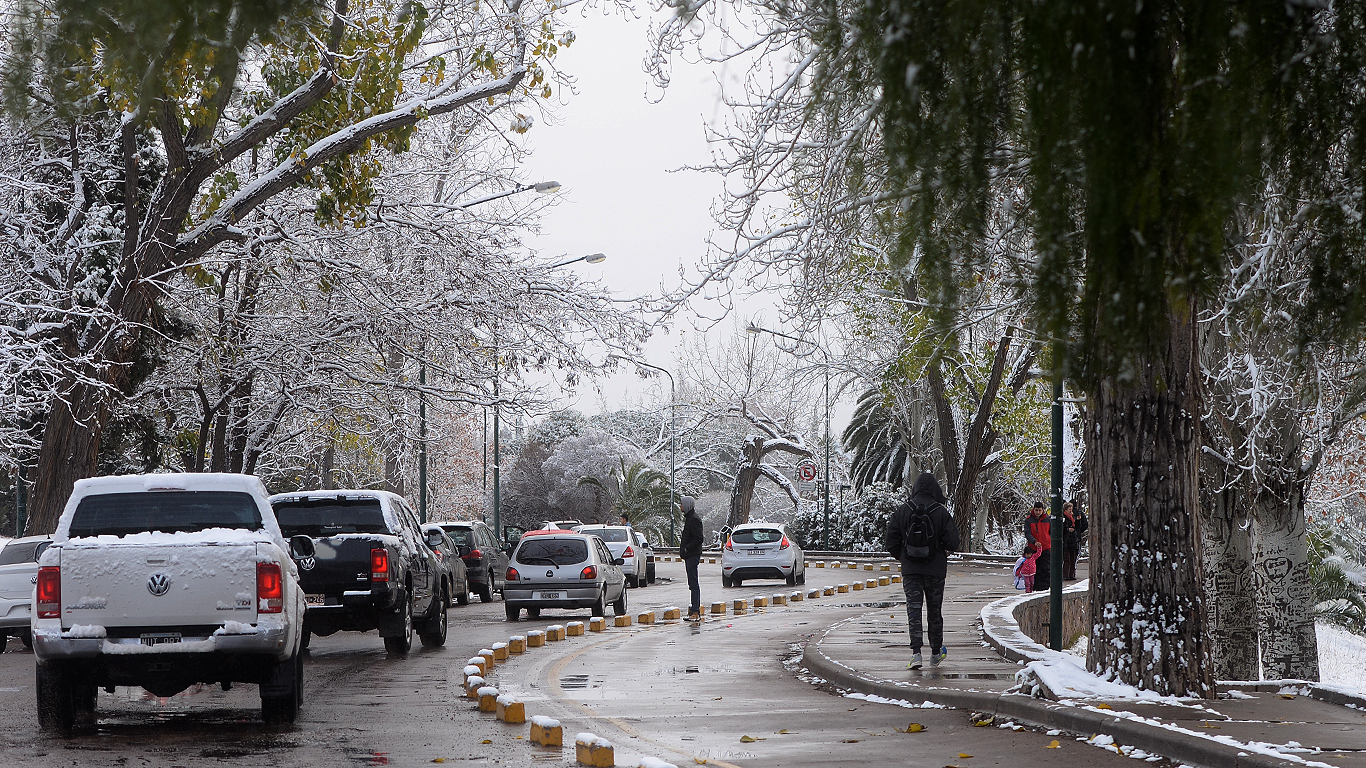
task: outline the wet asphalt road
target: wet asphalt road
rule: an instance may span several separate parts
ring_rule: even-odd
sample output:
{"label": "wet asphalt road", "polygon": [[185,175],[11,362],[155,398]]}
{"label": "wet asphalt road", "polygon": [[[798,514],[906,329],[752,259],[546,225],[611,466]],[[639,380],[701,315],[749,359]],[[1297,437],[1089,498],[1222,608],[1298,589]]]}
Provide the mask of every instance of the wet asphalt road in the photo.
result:
{"label": "wet asphalt road", "polygon": [[[540,620],[506,623],[501,602],[453,607],[447,647],[415,651],[404,658],[387,656],[376,633],[342,633],[314,640],[306,665],[305,706],[295,726],[271,729],[260,722],[257,687],[243,684],[226,692],[207,686],[164,700],[132,688],[99,694],[96,718],[66,739],[39,734],[33,710],[33,656],[14,640],[0,659],[0,766],[333,766],[356,765],[574,765],[573,735],[589,730],[615,743],[617,766],[635,766],[644,755],[679,765],[814,766],[873,764],[926,766],[1049,765],[1080,760],[1087,766],[1132,766],[1126,758],[1061,737],[1061,749],[1044,749],[1054,738],[1035,732],[972,727],[964,713],[951,710],[911,709],[844,698],[803,680],[795,661],[805,638],[836,621],[876,609],[904,619],[899,585],[704,621],[699,627],[682,624],[616,629],[548,645],[499,665],[490,682],[526,701],[527,714],[561,719],[568,745],[563,751],[533,747],[526,741],[527,727],[502,724],[460,695],[464,661],[495,642],[550,624],[589,619],[588,612],[547,611]],[[630,613],[688,603],[681,563],[658,563],[658,583],[630,592]],[[738,590],[721,588],[718,565],[702,564],[703,602],[792,592],[779,582],[748,582]],[[807,587],[852,581],[849,571],[810,568]],[[923,734],[899,734],[911,721],[925,725]]]}

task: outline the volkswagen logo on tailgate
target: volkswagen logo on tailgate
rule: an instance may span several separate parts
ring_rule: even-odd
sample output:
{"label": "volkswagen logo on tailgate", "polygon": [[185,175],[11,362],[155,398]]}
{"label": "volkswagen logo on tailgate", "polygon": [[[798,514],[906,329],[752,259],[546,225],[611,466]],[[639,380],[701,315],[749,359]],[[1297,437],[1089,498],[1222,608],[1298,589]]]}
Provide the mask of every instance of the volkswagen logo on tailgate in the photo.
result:
{"label": "volkswagen logo on tailgate", "polygon": [[151,575],[148,580],[147,584],[147,588],[150,593],[155,596],[163,596],[169,591],[169,577],[162,573],[158,572]]}

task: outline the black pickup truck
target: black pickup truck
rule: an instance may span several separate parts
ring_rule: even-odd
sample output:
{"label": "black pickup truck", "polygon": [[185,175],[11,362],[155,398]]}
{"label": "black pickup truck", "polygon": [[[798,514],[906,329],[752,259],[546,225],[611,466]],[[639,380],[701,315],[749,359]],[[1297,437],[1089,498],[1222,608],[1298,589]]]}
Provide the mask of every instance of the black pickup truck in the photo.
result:
{"label": "black pickup truck", "polygon": [[305,535],[314,540],[315,555],[296,560],[307,605],[303,635],[305,646],[312,634],[327,636],[339,631],[378,631],[389,653],[407,654],[415,631],[425,647],[444,646],[447,633],[447,609],[452,593],[441,566],[423,538],[416,516],[401,496],[383,491],[361,490],[330,490],[278,494],[269,498],[285,537]]}

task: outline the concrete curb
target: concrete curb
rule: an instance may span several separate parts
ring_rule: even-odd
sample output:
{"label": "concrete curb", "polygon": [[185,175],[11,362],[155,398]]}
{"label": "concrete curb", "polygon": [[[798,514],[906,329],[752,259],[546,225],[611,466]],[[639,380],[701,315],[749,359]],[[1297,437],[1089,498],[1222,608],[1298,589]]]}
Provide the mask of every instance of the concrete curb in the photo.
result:
{"label": "concrete curb", "polygon": [[811,672],[840,687],[893,700],[928,701],[954,708],[990,713],[1003,718],[1081,734],[1108,734],[1121,744],[1128,745],[1198,768],[1281,768],[1294,761],[1263,754],[1247,752],[1244,747],[1229,745],[1196,736],[1168,730],[1162,726],[1102,714],[1081,708],[1016,694],[1000,694],[976,691],[898,686],[889,682],[865,677],[825,656],[818,647],[822,636],[808,643],[803,653],[802,662]]}

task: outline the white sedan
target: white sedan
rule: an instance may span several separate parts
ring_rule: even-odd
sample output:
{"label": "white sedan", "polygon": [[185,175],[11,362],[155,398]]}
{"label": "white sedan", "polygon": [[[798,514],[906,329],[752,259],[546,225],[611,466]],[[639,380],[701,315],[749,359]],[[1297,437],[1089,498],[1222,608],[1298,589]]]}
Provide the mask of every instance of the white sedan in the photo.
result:
{"label": "white sedan", "polygon": [[579,533],[595,535],[604,541],[614,558],[619,558],[623,560],[622,570],[625,575],[627,585],[633,588],[646,586],[648,582],[647,559],[646,553],[635,544],[634,531],[630,526],[614,525],[584,525],[577,529]]}
{"label": "white sedan", "polygon": [[739,586],[747,579],[783,579],[789,586],[805,582],[804,553],[798,544],[787,535],[783,525],[758,522],[739,525],[732,530],[722,550],[722,582],[724,587]]}

